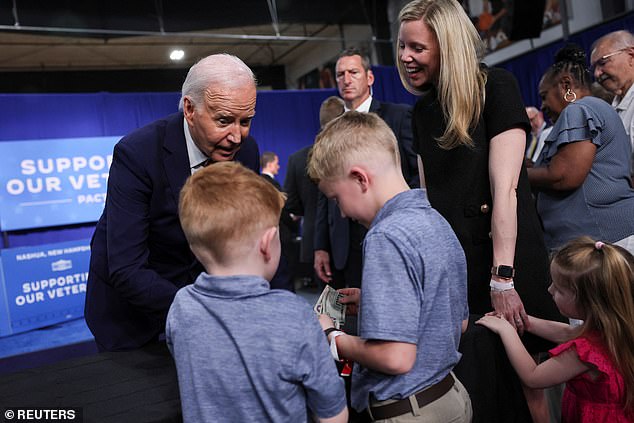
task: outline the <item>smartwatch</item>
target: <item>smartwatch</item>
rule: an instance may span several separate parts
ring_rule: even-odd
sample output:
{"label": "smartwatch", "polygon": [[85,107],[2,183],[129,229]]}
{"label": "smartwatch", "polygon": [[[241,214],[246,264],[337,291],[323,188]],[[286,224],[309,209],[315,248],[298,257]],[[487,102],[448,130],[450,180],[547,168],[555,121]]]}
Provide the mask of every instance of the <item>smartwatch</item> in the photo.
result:
{"label": "smartwatch", "polygon": [[491,274],[505,279],[512,279],[514,276],[515,269],[511,266],[505,265],[500,265],[496,266],[491,267]]}

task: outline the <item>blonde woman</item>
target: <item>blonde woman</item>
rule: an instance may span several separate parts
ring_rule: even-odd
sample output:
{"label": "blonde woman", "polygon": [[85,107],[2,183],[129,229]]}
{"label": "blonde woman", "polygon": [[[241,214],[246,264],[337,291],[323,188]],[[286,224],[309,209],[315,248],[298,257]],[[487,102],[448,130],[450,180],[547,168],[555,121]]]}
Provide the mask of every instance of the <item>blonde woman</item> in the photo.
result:
{"label": "blonde woman", "polygon": [[[406,5],[399,14],[400,28],[397,49],[397,64],[403,84],[410,92],[421,95],[413,114],[414,150],[419,156],[419,169],[431,203],[449,222],[459,238],[467,259],[470,313],[483,314],[493,310],[511,323],[532,353],[544,351],[550,346],[540,339],[524,333],[529,324],[527,313],[550,319],[561,319],[547,292],[548,274],[548,256],[523,163],[526,135],[530,126],[516,82],[511,74],[501,69],[487,68],[480,61],[485,48],[475,28],[459,3],[453,0],[416,0]],[[525,391],[534,421],[547,420],[548,412],[542,391]],[[479,404],[474,400],[474,418]]]}

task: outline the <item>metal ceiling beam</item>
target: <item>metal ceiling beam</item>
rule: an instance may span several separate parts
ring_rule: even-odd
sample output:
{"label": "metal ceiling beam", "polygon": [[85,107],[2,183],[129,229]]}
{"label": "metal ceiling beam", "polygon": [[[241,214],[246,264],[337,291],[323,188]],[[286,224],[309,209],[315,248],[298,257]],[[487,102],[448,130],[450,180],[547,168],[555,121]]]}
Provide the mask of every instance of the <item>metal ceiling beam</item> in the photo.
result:
{"label": "metal ceiling beam", "polygon": [[155,11],[156,11],[159,28],[160,33],[163,34],[165,33],[164,26],[163,11],[163,7],[162,0],[155,0]]}
{"label": "metal ceiling beam", "polygon": [[276,0],[267,0],[267,2],[272,21],[272,25],[276,35],[278,37],[280,36],[279,27],[279,23],[277,13]]}
{"label": "metal ceiling beam", "polygon": [[19,19],[18,16],[17,5],[16,0],[13,0],[12,3],[12,15],[14,19],[14,26],[16,27],[20,27]]}
{"label": "metal ceiling beam", "polygon": [[[17,27],[6,25],[0,25],[0,31],[17,32],[28,32],[54,34],[96,35],[111,36],[149,36],[162,37],[166,36],[196,38],[229,39],[245,40],[278,41],[303,41],[326,42],[361,41],[367,41],[365,38],[361,39],[348,38],[345,40],[339,37],[321,37],[299,36],[271,35],[245,34],[212,33],[198,32],[168,32],[119,30],[94,29],[82,28],[47,27],[35,26],[23,26]],[[382,43],[390,43],[390,40],[384,40],[378,39],[372,41]]]}

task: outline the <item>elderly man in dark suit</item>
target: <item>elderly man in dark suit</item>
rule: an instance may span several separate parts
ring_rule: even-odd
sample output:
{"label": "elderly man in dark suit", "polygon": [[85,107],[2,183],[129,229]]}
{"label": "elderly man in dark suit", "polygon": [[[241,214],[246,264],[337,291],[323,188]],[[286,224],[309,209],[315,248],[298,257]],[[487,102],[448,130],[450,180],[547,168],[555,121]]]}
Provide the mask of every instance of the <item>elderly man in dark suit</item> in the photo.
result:
{"label": "elderly man in dark suit", "polygon": [[[381,102],[372,97],[371,88],[374,83],[374,78],[368,58],[355,48],[349,48],[341,52],[336,63],[336,78],[339,93],[345,104],[345,110],[375,113],[385,121],[395,134],[398,141],[403,175],[411,187],[419,186],[417,159],[412,147],[411,106]],[[346,286],[359,287],[361,280],[361,244],[367,230],[357,222],[342,217],[335,202],[328,199],[320,193],[318,201],[315,225],[314,267],[319,278],[328,283],[332,282],[335,288],[340,288]]]}
{"label": "elderly man in dark suit", "polygon": [[259,152],[254,140],[247,138],[256,103],[256,83],[252,71],[237,57],[223,54],[206,57],[191,67],[183,85],[179,112],[154,122],[127,135],[115,147],[109,176],[106,205],[91,242],[91,256],[86,296],[85,319],[100,349],[113,351],[136,349],[159,339],[164,330],[167,312],[178,289],[192,282],[203,269],[190,250],[179,222],[178,211],[179,193],[187,177],[208,163],[238,160],[258,172]]}

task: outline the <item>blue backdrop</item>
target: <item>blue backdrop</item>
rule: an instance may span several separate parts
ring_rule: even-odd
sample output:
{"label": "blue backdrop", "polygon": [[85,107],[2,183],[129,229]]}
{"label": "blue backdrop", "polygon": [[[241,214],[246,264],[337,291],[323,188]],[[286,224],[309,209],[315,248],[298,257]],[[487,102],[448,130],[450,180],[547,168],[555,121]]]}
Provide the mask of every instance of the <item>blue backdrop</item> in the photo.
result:
{"label": "blue backdrop", "polygon": [[[180,93],[167,92],[163,93],[145,93],[43,94],[0,94],[0,141],[18,141],[63,138],[120,136],[154,120],[177,111]],[[261,152],[272,151],[279,155],[281,167],[278,179],[283,183],[288,156],[303,147],[311,144],[319,128],[319,107],[324,99],[337,93],[336,89],[315,90],[262,91],[257,94],[256,116],[253,121],[251,133],[257,141]],[[94,223],[54,227],[54,223],[43,224],[41,228],[19,231],[5,232],[5,246],[16,247],[90,238],[94,227]],[[374,67],[376,78],[374,97],[382,101],[413,103],[415,98],[403,89],[393,67]]]}

